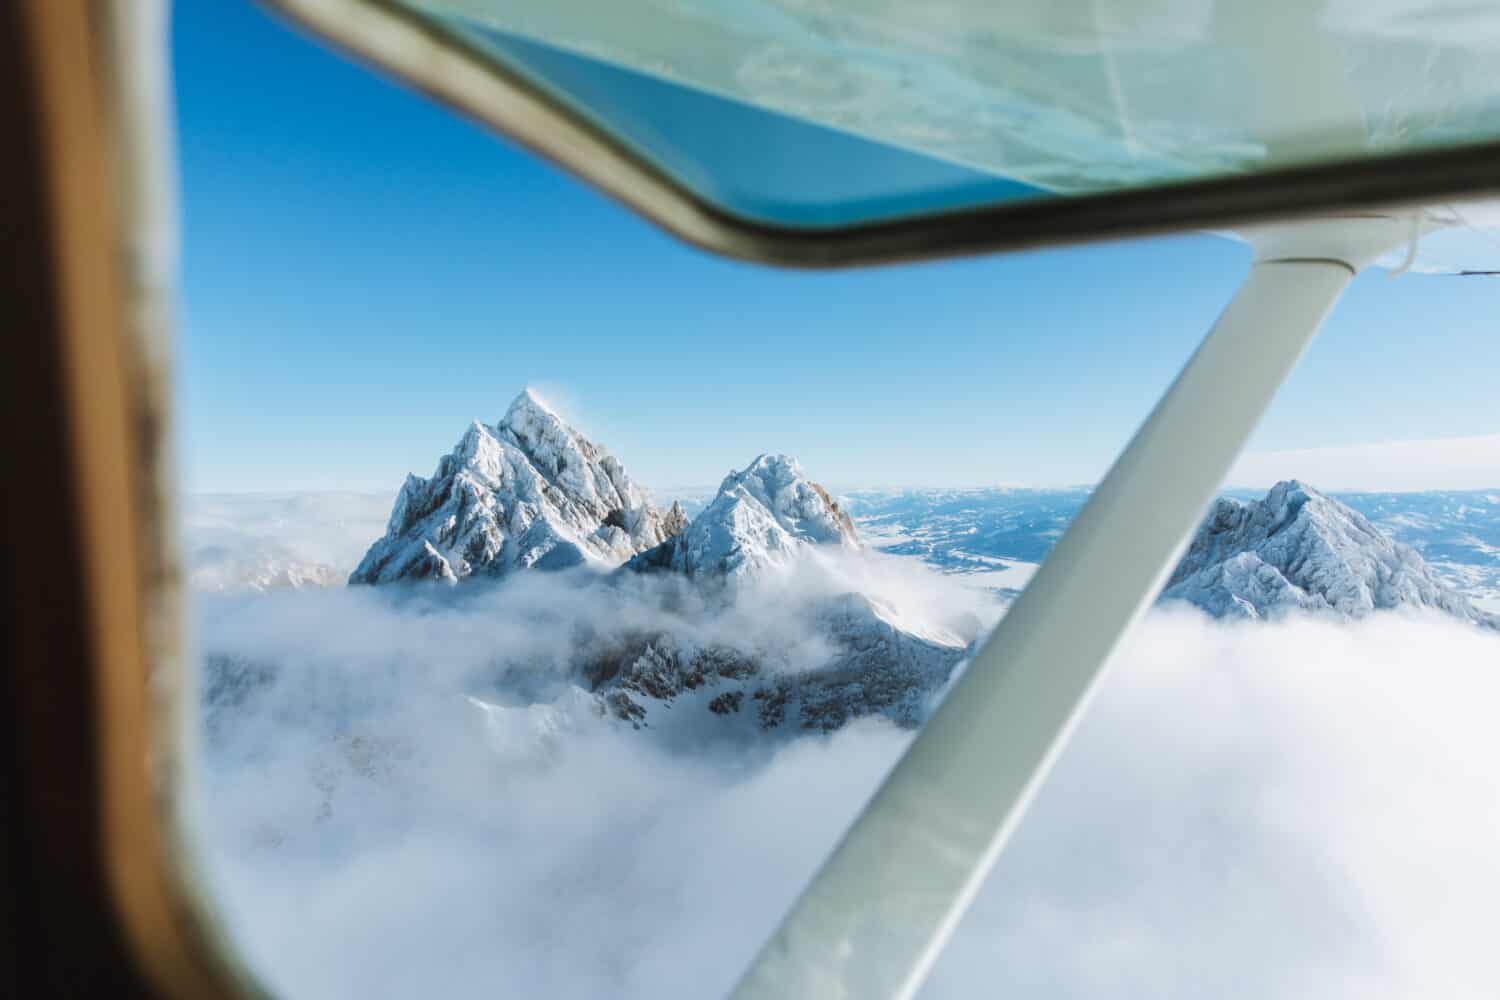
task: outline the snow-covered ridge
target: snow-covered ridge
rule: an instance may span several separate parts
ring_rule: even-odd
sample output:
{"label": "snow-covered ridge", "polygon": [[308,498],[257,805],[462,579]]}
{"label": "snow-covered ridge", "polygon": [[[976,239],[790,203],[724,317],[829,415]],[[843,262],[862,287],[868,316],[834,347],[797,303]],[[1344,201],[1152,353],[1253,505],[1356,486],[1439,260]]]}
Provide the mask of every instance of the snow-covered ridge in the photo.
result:
{"label": "snow-covered ridge", "polygon": [[409,475],[395,502],[384,536],[373,544],[350,578],[350,583],[382,583],[433,578],[451,583],[476,575],[498,576],[527,567],[554,568],[588,562],[612,567],[664,541],[687,521],[678,507],[661,513],[612,455],[571,428],[529,388],[516,397],[501,420],[494,427],[475,421],[429,479]]}
{"label": "snow-covered ridge", "polygon": [[1475,607],[1469,600],[1442,582],[1414,549],[1391,540],[1357,511],[1293,479],[1276,484],[1263,500],[1246,502],[1225,497],[1216,501],[1163,592],[1162,600],[1185,599],[1217,617],[1273,618],[1292,610],[1328,612],[1359,619],[1377,610],[1406,609],[1438,611],[1477,624],[1500,627],[1500,621]]}
{"label": "snow-covered ridge", "polygon": [[716,496],[682,533],[630,562],[633,569],[667,569],[693,577],[710,576],[732,579],[786,567],[823,545],[856,551],[861,546],[851,518],[823,487],[807,477],[799,463],[785,455],[761,454],[743,470],[731,472],[722,483]]}
{"label": "snow-covered ridge", "polygon": [[[882,715],[901,725],[916,725],[930,700],[970,649],[973,637],[891,606],[857,584],[832,585],[834,554],[861,558],[862,549],[849,513],[788,456],[764,454],[724,479],[715,498],[690,522],[679,505],[660,513],[612,456],[579,434],[529,391],[522,393],[495,427],[474,423],[429,479],[409,477],[393,507],[385,535],[372,546],[351,580],[352,584],[437,579],[452,583],[478,575],[498,576],[529,568],[563,568],[581,563],[659,570],[680,577],[683,588],[711,595],[708,615],[753,614],[762,601],[781,602],[790,636],[783,641],[750,635],[704,642],[695,622],[678,628],[664,608],[657,627],[626,627],[598,646],[576,650],[572,680],[591,696],[600,713],[640,729],[708,725],[719,731],[833,729],[858,716]],[[800,564],[824,582],[810,585],[808,574],[780,574]],[[811,642],[822,652],[809,662],[798,643]],[[669,594],[675,585],[664,579],[645,590]],[[558,578],[557,586],[588,586],[585,580]],[[716,585],[731,582],[738,586],[722,594]],[[786,670],[788,658],[801,662],[796,670]]]}

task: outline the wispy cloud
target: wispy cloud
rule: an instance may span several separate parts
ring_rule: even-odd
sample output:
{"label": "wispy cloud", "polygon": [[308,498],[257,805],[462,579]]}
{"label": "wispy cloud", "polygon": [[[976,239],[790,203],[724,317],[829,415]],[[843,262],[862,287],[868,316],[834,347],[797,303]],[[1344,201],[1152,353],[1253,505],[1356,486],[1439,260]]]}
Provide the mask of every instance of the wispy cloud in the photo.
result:
{"label": "wispy cloud", "polygon": [[1386,491],[1455,490],[1500,488],[1500,434],[1435,439],[1377,442],[1331,447],[1256,453],[1241,456],[1227,479],[1231,486],[1267,487],[1282,479],[1297,478],[1317,484],[1320,489]]}

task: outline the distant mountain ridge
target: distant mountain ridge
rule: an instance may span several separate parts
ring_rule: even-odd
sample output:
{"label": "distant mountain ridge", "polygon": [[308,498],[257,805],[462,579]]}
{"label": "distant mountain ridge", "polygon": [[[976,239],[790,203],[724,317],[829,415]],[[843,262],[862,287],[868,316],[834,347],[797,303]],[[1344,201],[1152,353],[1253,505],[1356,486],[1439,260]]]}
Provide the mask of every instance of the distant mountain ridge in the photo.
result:
{"label": "distant mountain ridge", "polygon": [[[961,575],[988,571],[1011,562],[1040,563],[1088,499],[1091,491],[1080,489],[930,489],[895,491],[857,491],[849,496],[850,511],[860,526],[887,553],[917,557],[942,571]],[[1362,516],[1364,528],[1339,544],[1340,548],[1371,546],[1375,562],[1404,565],[1425,583],[1407,596],[1465,620],[1479,621],[1500,611],[1500,490],[1403,494],[1326,494],[1296,483],[1319,498],[1313,511],[1330,501],[1345,511],[1329,523]],[[1256,594],[1256,577],[1227,566],[1219,583],[1192,596],[1179,591],[1167,596],[1188,599],[1215,615],[1275,617],[1285,612],[1269,594]],[[1277,556],[1268,549],[1261,557],[1272,564],[1264,580],[1277,587],[1276,579],[1294,580],[1302,570],[1289,564],[1278,570]],[[1267,494],[1235,491],[1225,504],[1261,504]],[[1214,505],[1192,541],[1210,529],[1220,505]],[[1304,594],[1303,605],[1318,611],[1318,602]],[[1344,613],[1333,600],[1322,613]],[[1205,568],[1202,562],[1187,562],[1194,573]],[[1173,575],[1173,585],[1183,582],[1186,570]],[[1296,606],[1297,594],[1289,589],[1284,595]],[[1230,591],[1245,599],[1241,605],[1229,598]],[[1325,566],[1339,566],[1339,560],[1321,559]],[[1389,606],[1372,599],[1374,611]],[[1191,545],[1185,559],[1198,559]],[[1252,559],[1240,559],[1240,570]],[[1398,555],[1385,549],[1407,550]]]}

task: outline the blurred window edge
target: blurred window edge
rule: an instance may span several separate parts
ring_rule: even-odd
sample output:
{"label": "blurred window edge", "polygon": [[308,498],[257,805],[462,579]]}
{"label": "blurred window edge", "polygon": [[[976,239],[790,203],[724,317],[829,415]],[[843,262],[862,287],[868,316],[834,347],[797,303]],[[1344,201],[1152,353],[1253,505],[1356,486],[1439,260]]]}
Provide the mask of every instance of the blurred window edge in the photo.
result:
{"label": "blurred window edge", "polygon": [[5,285],[15,336],[6,366],[12,458],[54,501],[8,519],[7,567],[10,706],[5,774],[9,969],[18,995],[234,997],[258,992],[217,926],[199,883],[181,821],[184,706],[192,696],[192,672],[184,668],[187,645],[172,542],[167,350],[174,263],[165,0],[28,0],[4,10],[10,80],[3,103],[16,143],[3,222],[21,251]]}
{"label": "blurred window edge", "polygon": [[259,0],[264,5],[358,61],[400,81],[559,166],[679,238],[708,251],[748,261],[791,267],[846,267],[928,259],[1203,229],[1226,229],[1252,223],[1469,199],[1500,192],[1492,165],[1500,155],[1500,140],[1272,169],[1245,175],[1156,185],[1099,194],[1021,200],[942,213],[839,226],[793,228],[740,217],[688,189],[623,142],[512,67],[504,66],[472,39],[394,0]]}

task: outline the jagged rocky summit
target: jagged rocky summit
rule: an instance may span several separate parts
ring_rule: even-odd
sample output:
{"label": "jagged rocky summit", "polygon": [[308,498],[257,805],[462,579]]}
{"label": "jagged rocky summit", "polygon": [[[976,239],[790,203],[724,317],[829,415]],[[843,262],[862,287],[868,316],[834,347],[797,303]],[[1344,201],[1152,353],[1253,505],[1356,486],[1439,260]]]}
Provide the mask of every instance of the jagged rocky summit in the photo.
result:
{"label": "jagged rocky summit", "polygon": [[529,388],[513,401],[503,418],[493,427],[476,421],[428,479],[409,475],[393,506],[385,535],[374,543],[349,579],[356,584],[432,579],[453,583],[474,576],[498,577],[522,568],[559,568],[586,562],[613,567],[687,529],[687,520],[679,505],[662,513],[613,456],[571,428]]}
{"label": "jagged rocky summit", "polygon": [[[475,423],[429,479],[409,477],[396,502],[385,535],[372,545],[350,582],[375,584],[434,579],[448,582],[579,564],[671,573],[695,588],[761,582],[779,586],[779,572],[824,552],[861,552],[853,521],[834,498],[787,455],[764,455],[726,477],[713,501],[690,522],[678,504],[661,513],[607,451],[582,437],[528,390],[519,396],[496,427]],[[574,681],[592,693],[602,713],[637,727],[657,727],[690,716],[765,729],[835,729],[856,716],[879,715],[912,726],[970,648],[973,636],[908,620],[896,609],[864,593],[823,593],[796,602],[784,636],[758,637],[744,648],[701,642],[664,628],[613,632],[578,648]],[[786,645],[815,634],[827,655],[808,669],[786,670]],[[728,601],[737,600],[733,587],[722,592]]]}
{"label": "jagged rocky summit", "polygon": [[1168,582],[1161,600],[1185,600],[1220,618],[1276,618],[1290,611],[1331,612],[1345,618],[1360,618],[1380,609],[1427,609],[1497,629],[1500,622],[1441,581],[1413,548],[1392,541],[1355,510],[1295,480],[1277,483],[1263,500],[1249,502],[1223,497],[1215,503]]}
{"label": "jagged rocky summit", "polygon": [[784,455],[762,454],[742,471],[733,471],[724,479],[714,499],[686,528],[658,546],[634,558],[629,565],[633,570],[669,570],[693,577],[740,578],[787,566],[822,545],[855,551],[861,548],[852,520],[822,486],[807,478],[798,462]]}

